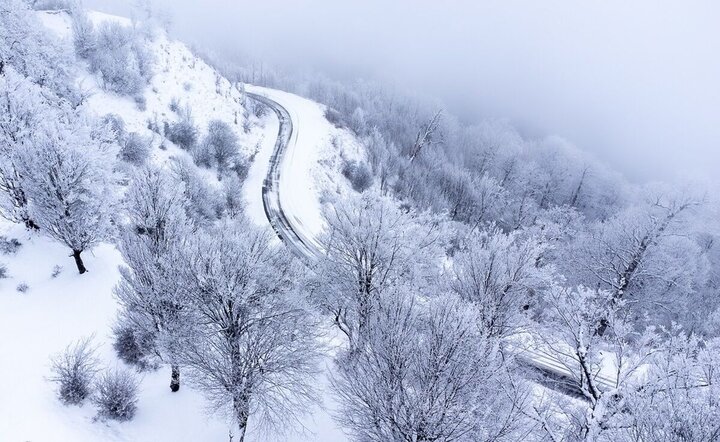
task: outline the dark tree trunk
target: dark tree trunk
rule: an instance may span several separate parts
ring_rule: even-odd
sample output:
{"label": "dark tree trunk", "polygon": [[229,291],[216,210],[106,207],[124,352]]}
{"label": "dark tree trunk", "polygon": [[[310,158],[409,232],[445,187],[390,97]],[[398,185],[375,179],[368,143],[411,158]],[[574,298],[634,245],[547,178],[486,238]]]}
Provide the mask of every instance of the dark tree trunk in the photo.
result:
{"label": "dark tree trunk", "polygon": [[73,250],[73,255],[72,255],[75,260],[78,270],[80,274],[84,274],[87,270],[85,266],[81,257],[81,250]]}
{"label": "dark tree trunk", "polygon": [[241,395],[244,397],[236,397],[233,404],[239,430],[238,435],[238,442],[244,442],[247,426],[249,415],[249,408],[247,400],[245,399],[245,395]]}
{"label": "dark tree trunk", "polygon": [[175,365],[171,365],[171,379],[170,388],[172,392],[176,392],[179,391],[180,387],[180,370],[179,366]]}

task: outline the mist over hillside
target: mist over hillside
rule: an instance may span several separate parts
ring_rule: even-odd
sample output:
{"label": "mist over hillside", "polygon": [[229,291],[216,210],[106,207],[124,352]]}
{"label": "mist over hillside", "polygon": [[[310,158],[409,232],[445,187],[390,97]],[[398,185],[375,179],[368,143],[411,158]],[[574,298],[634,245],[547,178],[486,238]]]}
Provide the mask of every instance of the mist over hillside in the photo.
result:
{"label": "mist over hillside", "polygon": [[[443,100],[451,112],[470,122],[482,118],[506,118],[527,134],[537,136],[558,135],[594,154],[633,180],[673,179],[692,175],[712,178],[720,164],[717,141],[720,137],[720,87],[715,80],[720,74],[720,39],[716,24],[720,19],[720,6],[710,1],[693,1],[681,3],[644,1],[632,2],[613,1],[587,5],[569,1],[496,3],[492,2],[457,1],[447,4],[428,1],[393,1],[339,2],[321,0],[299,3],[280,1],[252,2],[206,2],[154,0],[153,6],[170,17],[175,34],[228,57],[243,55],[286,70],[313,69],[343,80],[368,77],[401,84],[403,88]],[[123,11],[124,7],[118,0],[92,0],[88,5]],[[239,32],[236,23],[244,23]]]}
{"label": "mist over hillside", "polygon": [[715,441],[720,431],[720,204],[715,186],[701,171],[714,171],[715,65],[713,5],[520,3],[341,2],[141,2],[54,0],[6,0],[0,3],[0,356],[0,440],[228,441],[596,442]]}

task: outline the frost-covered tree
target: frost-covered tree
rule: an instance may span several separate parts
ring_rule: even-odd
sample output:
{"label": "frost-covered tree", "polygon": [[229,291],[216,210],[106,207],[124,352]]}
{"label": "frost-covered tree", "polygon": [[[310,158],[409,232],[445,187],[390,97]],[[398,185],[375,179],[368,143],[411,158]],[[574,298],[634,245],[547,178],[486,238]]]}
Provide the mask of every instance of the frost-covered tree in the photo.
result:
{"label": "frost-covered tree", "polygon": [[0,216],[11,221],[24,223],[29,228],[36,227],[36,223],[29,216],[27,195],[24,186],[22,171],[19,166],[21,152],[34,149],[31,135],[39,129],[46,119],[54,119],[54,113],[52,108],[43,97],[41,88],[30,81],[18,72],[11,66],[7,66],[0,78],[0,145]]}
{"label": "frost-covered tree", "polygon": [[707,266],[701,251],[693,237],[692,215],[703,201],[688,192],[661,191],[650,189],[641,203],[625,210],[604,222],[596,222],[578,236],[568,260],[559,263],[569,278],[581,278],[574,281],[611,291],[613,301],[629,299],[640,312],[659,309],[650,307],[657,303],[666,304],[693,293],[697,285],[707,277]]}
{"label": "frost-covered tree", "polygon": [[334,322],[347,337],[353,347],[361,339],[368,317],[379,301],[384,288],[401,280],[409,284],[421,287],[439,276],[443,237],[441,229],[433,218],[408,210],[399,208],[394,200],[366,192],[336,203],[326,216],[328,227],[320,242],[325,252],[317,266],[317,286],[315,292],[315,300],[322,309],[332,315]]}
{"label": "frost-covered tree", "polygon": [[77,55],[88,60],[91,70],[99,74],[102,80],[103,85],[107,90],[121,94],[132,95],[139,95],[153,74],[152,69],[154,61],[151,53],[147,48],[147,40],[143,34],[136,29],[113,21],[104,22],[95,29],[81,11],[75,11],[73,23],[75,48]]}
{"label": "frost-covered tree", "polygon": [[435,441],[514,440],[522,434],[516,432],[526,425],[517,405],[524,402],[524,398],[500,387],[508,382],[508,367],[498,350],[497,342],[479,327],[474,308],[454,297],[441,297],[422,307],[416,304],[408,294],[394,293],[381,306],[370,314],[367,337],[361,348],[340,356],[332,384],[340,405],[336,418],[357,441]]}
{"label": "frost-covered tree", "polygon": [[201,175],[194,164],[185,158],[181,157],[175,159],[171,165],[171,169],[176,178],[183,183],[184,187],[185,196],[188,201],[186,210],[190,219],[192,219],[197,225],[202,225],[218,219],[222,213],[224,204],[223,195],[215,188],[209,185],[205,178]]}
{"label": "frost-covered tree", "polygon": [[671,335],[660,347],[653,357],[647,369],[645,384],[634,394],[628,396],[626,401],[627,413],[619,421],[618,429],[613,436],[617,440],[638,441],[691,441],[708,442],[716,440],[720,437],[720,394],[717,378],[720,361],[718,354],[718,342],[714,340],[703,340],[695,335],[688,335],[683,331],[673,330]]}
{"label": "frost-covered tree", "polygon": [[451,290],[463,299],[474,304],[478,311],[478,317],[489,336],[506,337],[518,332],[526,322],[528,308],[538,291],[548,284],[551,274],[549,270],[538,265],[545,248],[536,237],[525,237],[516,232],[505,234],[496,228],[472,236],[460,252],[454,255],[450,283]]}
{"label": "frost-covered tree", "polygon": [[189,370],[190,380],[199,387],[216,409],[227,413],[238,424],[238,440],[244,440],[250,418],[259,425],[281,430],[294,423],[316,399],[312,386],[312,375],[315,371],[318,357],[313,314],[305,308],[301,295],[297,290],[298,269],[286,249],[271,245],[271,235],[266,231],[258,231],[241,218],[197,235],[186,251],[184,287],[193,309],[195,330],[182,349],[182,362]]}
{"label": "frost-covered tree", "polygon": [[239,155],[239,146],[237,137],[229,125],[220,120],[214,120],[209,123],[207,134],[203,141],[203,147],[207,152],[211,159],[213,165],[217,168],[218,176],[221,177],[227,169],[231,167]]}
{"label": "frost-covered tree", "polygon": [[[520,350],[519,357],[526,359],[530,365],[537,363],[536,358],[550,358],[561,374],[546,379],[554,388],[579,394],[583,401],[559,401],[547,408],[537,406],[533,408],[533,418],[542,424],[542,429],[551,440],[604,440],[620,425],[618,420],[626,411],[625,398],[634,395],[643,384],[643,371],[654,351],[653,344],[656,337],[652,330],[638,331],[634,326],[624,301],[612,302],[612,292],[582,288],[571,289],[554,286],[544,291],[542,301],[545,306],[539,331],[533,335],[533,344],[525,344],[531,351]],[[605,324],[605,332],[600,334],[597,329],[601,323]]]}
{"label": "frost-covered tree", "polygon": [[39,19],[34,11],[30,10],[26,1],[22,0],[6,0],[0,3],[0,76],[9,65],[31,82],[46,89],[49,93],[65,99],[73,104],[77,104],[79,97],[73,81],[74,75],[72,71],[74,61],[71,53],[58,39],[51,35],[48,30]]}
{"label": "frost-covered tree", "polygon": [[114,169],[117,155],[116,146],[91,131],[90,124],[80,116],[66,113],[65,121],[51,122],[32,136],[32,148],[20,152],[20,169],[29,204],[29,214],[44,233],[61,242],[70,248],[79,272],[85,273],[86,269],[81,256],[83,251],[91,249],[100,242],[110,238],[112,230],[111,221],[116,197]]}
{"label": "frost-covered tree", "polygon": [[86,59],[92,56],[97,46],[97,38],[94,26],[82,7],[76,7],[72,9],[72,20],[73,42],[75,53],[81,58]]}
{"label": "frost-covered tree", "polygon": [[135,174],[126,196],[127,223],[120,238],[119,245],[125,264],[120,270],[121,279],[115,289],[116,296],[123,308],[119,320],[121,325],[131,330],[141,352],[153,354],[171,365],[171,391],[178,391],[180,386],[180,368],[177,355],[178,341],[185,329],[187,315],[181,289],[178,265],[179,253],[188,234],[192,229],[192,224],[186,215],[186,202],[182,184],[176,181],[170,173],[151,167],[145,167]]}

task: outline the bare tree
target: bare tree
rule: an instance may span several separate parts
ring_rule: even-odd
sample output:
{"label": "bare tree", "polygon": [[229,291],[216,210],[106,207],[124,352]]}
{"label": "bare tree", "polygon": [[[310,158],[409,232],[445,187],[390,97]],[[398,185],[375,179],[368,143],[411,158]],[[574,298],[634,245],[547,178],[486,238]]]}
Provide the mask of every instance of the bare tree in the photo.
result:
{"label": "bare tree", "polygon": [[[623,301],[611,303],[612,293],[605,291],[591,290],[584,288],[568,289],[557,286],[545,291],[543,301],[546,307],[544,312],[543,323],[530,346],[530,352],[526,356],[532,365],[539,355],[550,358],[560,371],[557,377],[548,379],[554,388],[579,394],[583,401],[570,401],[560,402],[534,417],[552,440],[599,440],[619,428],[619,420],[625,413],[625,398],[635,394],[637,387],[642,380],[642,367],[648,363],[656,349],[651,345],[655,336],[651,329],[642,333],[635,329]],[[605,333],[601,335],[596,331],[601,320],[607,324]]]}
{"label": "bare tree", "polygon": [[199,386],[216,409],[227,411],[237,424],[239,441],[243,441],[251,418],[263,428],[284,430],[299,419],[317,399],[312,387],[312,376],[316,369],[318,350],[313,315],[303,306],[302,297],[296,292],[297,268],[288,252],[283,248],[270,246],[271,235],[266,231],[258,231],[241,219],[200,235],[187,249],[185,286],[195,317],[195,330],[182,350],[182,361],[190,370],[190,381]]}
{"label": "bare tree", "polygon": [[400,288],[400,293],[392,293],[382,306],[372,312],[367,338],[362,348],[339,357],[333,386],[341,405],[336,418],[357,441],[430,441],[513,440],[525,423],[517,406],[521,399],[511,400],[499,386],[506,381],[508,367],[500,355],[496,341],[478,328],[472,307],[454,297],[441,297],[422,309]]}
{"label": "bare tree", "polygon": [[180,389],[180,368],[177,356],[178,337],[184,330],[186,323],[185,303],[179,285],[178,254],[187,236],[192,230],[192,223],[185,214],[186,202],[182,183],[175,180],[171,174],[156,168],[147,167],[136,172],[126,196],[126,208],[128,222],[120,238],[119,245],[125,264],[120,270],[121,279],[115,289],[116,296],[123,308],[119,319],[121,326],[129,327],[137,339],[141,337],[141,342],[135,343],[141,348],[141,352],[153,354],[171,365],[171,389],[174,393]]}
{"label": "bare tree", "polygon": [[314,293],[315,302],[325,311],[331,314],[336,325],[348,338],[352,347],[362,338],[368,317],[379,301],[384,288],[400,280],[421,286],[438,277],[440,272],[440,265],[442,234],[441,228],[429,217],[407,210],[401,210],[392,199],[367,192],[335,204],[327,217],[328,228],[321,240],[325,253],[317,267],[317,278]]}
{"label": "bare tree", "polygon": [[442,110],[438,110],[429,121],[422,125],[418,131],[413,145],[410,150],[409,157],[411,163],[414,161],[424,148],[439,143],[442,139],[439,133],[439,128],[442,118],[443,112]]}
{"label": "bare tree", "polygon": [[112,227],[110,222],[113,206],[116,199],[115,187],[114,162],[117,157],[115,146],[90,131],[87,123],[79,115],[67,114],[65,122],[53,122],[33,135],[33,149],[21,151],[21,168],[31,216],[44,233],[70,247],[80,275],[87,271],[81,256],[82,252],[91,248],[110,237]]}
{"label": "bare tree", "polygon": [[472,236],[462,251],[454,255],[450,288],[463,299],[476,305],[482,325],[489,335],[504,338],[521,330],[527,321],[526,313],[533,296],[549,282],[551,274],[548,269],[540,267],[538,263],[545,247],[534,237],[524,237],[517,233],[504,234],[498,228]]}

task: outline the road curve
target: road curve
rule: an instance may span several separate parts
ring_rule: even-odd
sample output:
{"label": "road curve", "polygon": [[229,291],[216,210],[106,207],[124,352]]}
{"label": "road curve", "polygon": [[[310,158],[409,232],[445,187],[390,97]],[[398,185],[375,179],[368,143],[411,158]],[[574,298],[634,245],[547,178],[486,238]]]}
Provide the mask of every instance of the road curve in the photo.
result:
{"label": "road curve", "polygon": [[247,96],[274,111],[279,121],[279,126],[277,138],[270,160],[267,174],[263,182],[262,191],[263,206],[266,216],[277,235],[296,256],[307,264],[313,264],[319,257],[321,252],[308,241],[293,224],[283,210],[280,197],[280,172],[282,163],[288,150],[294,148],[296,129],[288,110],[276,101],[262,95],[248,92]]}
{"label": "road curve", "polygon": [[[298,258],[310,266],[317,262],[322,255],[322,251],[302,234],[283,210],[280,197],[280,171],[287,152],[295,147],[297,130],[288,110],[276,101],[259,94],[247,92],[248,97],[270,108],[278,116],[279,126],[277,138],[269,163],[267,174],[263,182],[262,191],[262,197],[265,214],[270,224],[280,239]],[[550,355],[545,354],[537,349],[525,348],[517,354],[520,362],[528,368],[538,372],[542,376],[535,381],[565,394],[584,399],[582,392],[577,388],[576,379],[566,366]],[[598,374],[594,381],[607,388],[612,388],[614,383],[612,379]]]}

